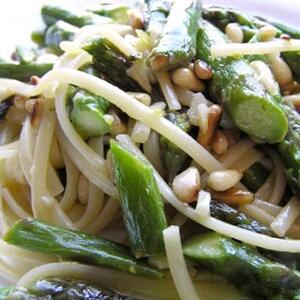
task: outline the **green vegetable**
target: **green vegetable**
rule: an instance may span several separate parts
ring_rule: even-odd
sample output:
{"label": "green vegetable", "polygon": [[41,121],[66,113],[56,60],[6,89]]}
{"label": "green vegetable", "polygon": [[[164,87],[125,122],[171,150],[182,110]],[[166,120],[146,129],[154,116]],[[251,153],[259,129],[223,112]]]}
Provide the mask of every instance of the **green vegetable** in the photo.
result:
{"label": "green vegetable", "polygon": [[39,77],[43,76],[46,73],[52,69],[53,65],[52,63],[36,63],[36,62],[25,64],[18,64],[10,62],[0,62],[0,78],[5,78],[14,79],[26,82],[30,80],[31,76],[35,75]]}
{"label": "green vegetable", "polygon": [[23,299],[37,300],[46,299],[52,300],[73,299],[82,299],[105,300],[130,300],[131,298],[116,293],[107,289],[96,287],[80,281],[69,280],[53,278],[43,279],[39,280],[31,286],[26,288],[20,287],[0,288],[0,299],[18,300]]}
{"label": "green vegetable", "polygon": [[35,48],[18,45],[16,48],[15,52],[16,56],[17,59],[20,64],[26,64],[31,63],[35,61],[37,57],[37,52]]}
{"label": "green vegetable", "polygon": [[45,31],[43,30],[39,30],[37,31],[33,31],[31,34],[31,40],[38,45],[42,47],[44,47],[44,45]]}
{"label": "green vegetable", "polygon": [[201,15],[201,4],[199,0],[193,0],[188,2],[188,4],[184,1],[176,1],[172,7],[161,35],[151,53],[149,58],[152,70],[156,71],[173,68],[183,65],[187,65],[189,63],[196,53],[196,37],[199,26],[198,24],[198,20]]}
{"label": "green vegetable", "polygon": [[225,222],[250,231],[262,234],[269,236],[275,236],[271,229],[267,226],[261,223],[239,211],[224,203],[215,200],[211,200],[210,207],[210,211],[212,216],[216,218]]}
{"label": "green vegetable", "polygon": [[116,142],[111,140],[110,146],[111,146],[115,180],[120,195],[123,217],[129,236],[132,252],[137,258],[147,256],[158,254],[164,252],[164,244],[162,232],[167,226],[167,223],[164,211],[164,206],[155,179],[154,179],[152,166],[145,162],[129,152]]}
{"label": "green vegetable", "polygon": [[279,143],[277,148],[280,154],[285,166],[285,171],[287,178],[289,184],[298,197],[300,194],[300,134],[300,116],[291,103],[283,102],[282,108],[283,107],[288,118],[289,124],[289,129],[287,134],[284,140],[280,143]]}
{"label": "green vegetable", "polygon": [[145,17],[145,26],[148,33],[149,31],[151,38],[152,36],[153,42],[163,31],[163,29],[165,24],[172,4],[170,0],[144,0],[147,5],[147,7]]}
{"label": "green vegetable", "polygon": [[47,28],[45,35],[45,45],[52,50],[58,53],[61,53],[60,44],[63,41],[69,41],[74,39],[74,36],[76,32],[76,27],[69,24],[63,21],[57,21],[56,23]]}
{"label": "green vegetable", "polygon": [[194,236],[184,244],[184,254],[198,262],[202,265],[223,276],[236,285],[241,290],[255,299],[270,299],[275,296],[280,295],[284,296],[284,299],[291,299],[299,293],[300,285],[300,273],[291,269],[284,265],[270,260],[260,254],[253,248],[245,244],[240,243],[216,233],[209,233],[198,236]]}
{"label": "green vegetable", "polygon": [[133,274],[138,274],[155,277],[163,277],[162,273],[138,261],[131,257],[126,247],[117,244],[104,239],[77,231],[58,227],[50,225],[36,219],[24,219],[16,223],[7,233],[4,238],[7,243],[29,250],[59,257],[63,259],[78,261],[94,265],[99,265],[113,268]]}
{"label": "green vegetable", "polygon": [[95,95],[83,90],[78,90],[75,94],[71,99],[72,103],[71,107],[70,116],[71,121],[77,131],[85,140],[92,137],[99,137],[104,135],[110,131],[111,127],[110,122],[106,119],[104,115],[107,110],[109,106],[109,102],[102,97]]}
{"label": "green vegetable", "polygon": [[247,133],[254,138],[267,143],[276,143],[283,140],[288,130],[288,121],[284,112],[274,97],[267,93],[264,87],[259,81],[253,70],[245,60],[234,58],[212,58],[210,54],[210,47],[214,45],[227,42],[224,34],[208,22],[204,21],[199,31],[198,37],[197,56],[210,64],[214,74],[211,84],[211,90],[214,97],[219,102],[225,106],[236,126],[241,130]]}
{"label": "green vegetable", "polygon": [[90,9],[88,10],[98,15],[108,17],[119,23],[123,23],[126,24],[129,20],[128,10],[129,8],[128,7],[124,5],[119,5],[109,4],[105,5],[105,4],[92,9]]}
{"label": "green vegetable", "polygon": [[[187,163],[189,159],[188,155],[179,148],[173,143],[161,135],[159,140],[161,151],[161,159],[168,178],[168,182],[172,182],[174,178],[184,167]],[[184,131],[188,133],[193,128],[190,122],[186,112],[178,112],[172,111],[174,112],[168,112],[165,116],[166,118],[177,126]]]}
{"label": "green vegetable", "polygon": [[254,193],[262,186],[267,179],[270,174],[270,171],[264,167],[261,163],[257,162],[244,172],[242,182],[248,189],[250,192]]}
{"label": "green vegetable", "polygon": [[93,65],[97,71],[105,75],[107,79],[116,85],[125,90],[130,91],[137,91],[141,89],[136,82],[127,75],[127,71],[132,65],[132,58],[127,57],[116,48],[108,39],[100,37],[101,38],[96,38],[86,43],[83,47],[83,49],[93,56]]}
{"label": "green vegetable", "polygon": [[230,8],[211,6],[213,7],[208,7],[203,10],[203,18],[214,24],[216,26],[221,30],[224,31],[227,25],[231,23],[238,23],[243,31],[244,35],[244,42],[248,42],[255,34],[257,32],[257,28],[260,28],[266,25],[267,23],[255,17],[249,16]]}
{"label": "green vegetable", "polygon": [[96,24],[101,24],[110,23],[111,19],[94,14],[90,12],[82,11],[73,9],[68,7],[58,6],[48,4],[43,6],[41,10],[42,17],[45,24],[49,26],[55,23],[60,20],[64,21],[75,26],[82,27],[87,25]]}

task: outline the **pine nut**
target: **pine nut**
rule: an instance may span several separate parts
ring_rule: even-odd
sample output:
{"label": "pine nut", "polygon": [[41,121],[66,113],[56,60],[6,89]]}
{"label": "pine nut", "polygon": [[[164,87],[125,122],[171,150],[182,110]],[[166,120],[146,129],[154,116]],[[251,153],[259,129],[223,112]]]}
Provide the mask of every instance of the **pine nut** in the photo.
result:
{"label": "pine nut", "polygon": [[227,25],[225,29],[225,32],[227,36],[231,41],[231,42],[236,43],[241,43],[243,42],[244,34],[239,24],[235,23],[231,23]]}
{"label": "pine nut", "polygon": [[288,84],[289,83],[293,82],[293,76],[290,68],[286,62],[281,58],[279,54],[274,54],[276,55],[270,55],[268,56],[270,60],[271,66],[272,71],[275,78],[280,86],[283,86]]}
{"label": "pine nut", "polygon": [[209,187],[213,189],[215,191],[224,191],[229,189],[236,185],[240,180],[242,176],[242,174],[235,170],[223,170],[221,171],[215,171],[209,174],[208,179],[208,183]]}
{"label": "pine nut", "polygon": [[208,128],[206,132],[199,130],[197,140],[202,146],[206,147],[210,144],[215,133],[215,131],[219,123],[221,117],[222,109],[219,105],[213,105],[209,107],[208,112],[208,124],[207,128]]}
{"label": "pine nut", "polygon": [[150,66],[152,71],[155,72],[163,70],[165,68],[169,61],[168,57],[163,55],[159,55],[150,59]]}
{"label": "pine nut", "polygon": [[253,201],[254,200],[254,196],[251,192],[238,189],[234,187],[230,189],[222,192],[211,191],[212,198],[219,201],[223,202],[227,204],[236,205],[242,205],[247,204]]}
{"label": "pine nut", "polygon": [[182,202],[189,203],[196,201],[198,192],[199,192],[200,188],[200,175],[198,169],[194,167],[190,167],[184,171],[176,176],[173,181],[172,185],[173,189],[176,194],[182,201]]}
{"label": "pine nut", "polygon": [[199,60],[196,60],[194,63],[194,68],[193,70],[196,75],[199,79],[206,80],[211,79],[213,75],[212,71],[208,65],[203,61]]}
{"label": "pine nut", "polygon": [[225,135],[219,130],[217,130],[215,134],[211,143],[212,149],[217,155],[222,155],[226,153],[228,149],[229,145],[228,141]]}
{"label": "pine nut", "polygon": [[27,98],[23,96],[16,95],[15,97],[14,95],[13,102],[15,107],[20,110],[24,110],[26,99],[27,101]]}
{"label": "pine nut", "polygon": [[173,72],[172,77],[172,81],[177,85],[183,88],[186,88],[196,92],[201,92],[205,90],[205,86],[203,82],[195,76],[194,72],[192,71],[188,68],[179,68]]}
{"label": "pine nut", "polygon": [[142,29],[144,25],[143,19],[141,15],[138,10],[134,9],[132,9],[128,11],[129,19],[129,24],[132,28],[137,29]]}
{"label": "pine nut", "polygon": [[37,127],[39,124],[41,120],[43,114],[44,108],[44,99],[42,98],[36,98],[38,99],[34,99],[32,110],[31,117],[31,124],[33,127]]}
{"label": "pine nut", "polygon": [[258,36],[259,41],[268,41],[273,39],[276,35],[277,31],[275,27],[271,25],[267,25],[265,26],[264,26],[259,29]]}
{"label": "pine nut", "polygon": [[77,190],[79,203],[80,202],[82,205],[86,205],[88,201],[89,183],[87,178],[82,174],[81,174],[79,178]]}
{"label": "pine nut", "polygon": [[110,134],[114,137],[118,135],[119,134],[126,134],[128,129],[125,120],[123,120],[121,113],[116,109],[115,108],[111,108],[108,112],[114,119],[111,127]]}

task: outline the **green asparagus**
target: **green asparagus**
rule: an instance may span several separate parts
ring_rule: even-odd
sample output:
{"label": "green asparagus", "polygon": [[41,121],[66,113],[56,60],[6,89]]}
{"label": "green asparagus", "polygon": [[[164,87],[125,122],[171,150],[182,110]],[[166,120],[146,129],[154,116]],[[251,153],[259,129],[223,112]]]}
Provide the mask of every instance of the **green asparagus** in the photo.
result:
{"label": "green asparagus", "polygon": [[56,23],[47,28],[46,32],[45,33],[45,45],[53,51],[60,53],[61,51],[60,47],[60,43],[63,41],[68,41],[73,40],[77,28],[74,26],[67,23],[63,21],[57,21]]}
{"label": "green asparagus", "polygon": [[40,77],[52,69],[53,65],[52,63],[39,63],[35,62],[26,64],[20,64],[9,62],[0,62],[0,78],[5,78],[14,79],[26,82],[28,82],[33,75]]}
{"label": "green asparagus", "polygon": [[35,61],[37,57],[37,52],[35,48],[18,45],[16,48],[15,52],[17,61],[21,64],[26,64],[31,63]]}
{"label": "green asparagus", "polygon": [[154,41],[159,37],[162,32],[167,19],[168,14],[171,7],[171,1],[169,0],[144,0],[147,5],[147,7],[145,17],[145,26],[147,31],[150,35],[153,41]]}
{"label": "green asparagus", "polygon": [[203,12],[203,18],[207,20],[212,23],[223,31],[224,31],[227,25],[231,23],[238,23],[243,31],[244,35],[244,42],[248,42],[255,34],[257,32],[257,28],[260,28],[267,24],[267,23],[254,17],[246,15],[230,8],[216,7],[212,6],[204,9]]}
{"label": "green asparagus", "polygon": [[210,211],[212,216],[216,218],[225,222],[250,231],[263,234],[269,236],[275,236],[270,227],[267,226],[246,215],[243,213],[238,211],[225,203],[214,200],[211,200],[210,207]]}
{"label": "green asparagus", "polygon": [[270,299],[275,296],[280,295],[284,296],[284,299],[290,299],[299,294],[300,286],[300,272],[293,270],[282,264],[270,260],[257,252],[254,248],[215,233],[210,233],[192,237],[191,239],[184,243],[184,254],[210,269],[218,274],[222,275],[244,292],[256,299]]}
{"label": "green asparagus", "polygon": [[164,245],[162,231],[167,227],[167,223],[164,211],[164,206],[153,174],[153,170],[151,166],[126,150],[116,142],[111,140],[110,146],[111,146],[115,180],[120,196],[124,222],[128,232],[132,251],[136,258],[158,254],[164,252]]}
{"label": "green asparagus", "polygon": [[131,257],[126,247],[120,245],[101,238],[83,233],[78,231],[62,228],[50,225],[35,219],[24,219],[16,223],[4,236],[4,240],[8,243],[28,250],[47,254],[59,257],[63,259],[73,260],[90,264],[104,266],[113,268],[133,274],[139,274],[154,277],[162,277],[162,273],[138,261]]}
{"label": "green asparagus", "polygon": [[93,56],[93,64],[96,70],[105,75],[107,79],[124,90],[137,91],[141,90],[137,83],[127,75],[127,71],[132,65],[133,59],[126,56],[119,51],[108,39],[100,37],[92,40],[83,45],[83,49]]}
{"label": "green asparagus", "polygon": [[71,104],[70,119],[76,130],[81,136],[85,140],[92,137],[100,137],[104,135],[110,131],[111,127],[111,122],[105,118],[105,114],[109,106],[109,102],[105,99],[100,96],[95,95],[83,90],[78,90],[75,94],[71,99]]}
{"label": "green asparagus", "polygon": [[[160,145],[161,149],[161,158],[163,164],[166,171],[167,179],[170,184],[174,178],[184,167],[188,163],[189,159],[188,155],[167,139],[165,137],[161,136],[159,140]],[[166,118],[187,133],[191,131],[192,127],[186,112],[177,112],[171,111],[173,112],[168,112],[165,116]]]}
{"label": "green asparagus", "polygon": [[43,30],[36,30],[38,31],[33,31],[31,34],[31,40],[35,43],[41,47],[44,47],[44,45],[45,31]]}
{"label": "green asparagus", "polygon": [[39,280],[31,286],[26,288],[20,287],[0,288],[0,299],[18,300],[23,299],[37,300],[46,299],[52,300],[73,299],[82,299],[105,300],[128,300],[132,299],[132,298],[118,294],[110,290],[90,285],[84,282],[71,280],[52,278],[47,279],[43,279]]}
{"label": "green asparagus", "polygon": [[172,6],[164,29],[157,43],[154,47],[149,57],[150,64],[153,71],[159,71],[163,69],[168,69],[177,67],[182,65],[186,65],[189,63],[196,53],[196,37],[198,29],[198,20],[201,14],[201,4],[199,0],[181,1],[177,0]]}
{"label": "green asparagus", "polygon": [[119,23],[124,23],[124,24],[128,23],[129,19],[128,11],[128,7],[124,5],[106,4],[103,5],[101,5],[94,8],[89,9],[89,11],[98,15],[108,17]]}
{"label": "green asparagus", "polygon": [[234,58],[212,58],[210,54],[210,49],[212,45],[223,43],[227,41],[223,33],[218,29],[204,20],[198,34],[197,57],[202,59],[210,64],[214,73],[213,79],[211,83],[211,89],[213,97],[218,101],[225,106],[236,126],[241,130],[247,133],[252,137],[267,143],[277,143],[283,140],[288,130],[288,122],[287,117],[275,98],[268,93],[258,79],[253,70],[245,60]]}
{"label": "green asparagus", "polygon": [[82,11],[78,10],[78,11],[68,7],[58,6],[48,4],[43,6],[41,11],[43,20],[47,26],[53,25],[55,23],[60,20],[64,21],[72,25],[80,27],[93,24],[101,24],[110,23],[112,20],[109,18],[97,15],[90,12]]}
{"label": "green asparagus", "polygon": [[244,172],[242,182],[248,189],[250,191],[254,193],[262,186],[267,179],[270,174],[270,171],[260,163],[258,162],[257,162]]}

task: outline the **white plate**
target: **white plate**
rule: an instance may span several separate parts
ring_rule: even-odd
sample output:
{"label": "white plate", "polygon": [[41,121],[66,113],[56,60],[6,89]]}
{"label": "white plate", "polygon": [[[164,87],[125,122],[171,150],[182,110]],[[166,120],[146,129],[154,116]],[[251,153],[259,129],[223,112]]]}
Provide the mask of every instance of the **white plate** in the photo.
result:
{"label": "white plate", "polygon": [[[30,34],[32,30],[40,28],[42,25],[39,12],[41,4],[45,1],[37,0],[1,0],[0,19],[0,56],[8,56],[13,50],[15,45],[18,44],[27,43],[30,38]],[[300,1],[290,0],[207,0],[203,0],[204,5],[217,5],[230,6],[246,12],[284,21],[292,25],[299,26],[300,28]],[[84,5],[91,4],[96,4],[100,2],[97,0],[60,0],[59,3],[78,4]],[[127,3],[136,2],[133,0],[126,0]],[[6,283],[0,279],[0,286]],[[47,1],[53,3],[53,0]]]}

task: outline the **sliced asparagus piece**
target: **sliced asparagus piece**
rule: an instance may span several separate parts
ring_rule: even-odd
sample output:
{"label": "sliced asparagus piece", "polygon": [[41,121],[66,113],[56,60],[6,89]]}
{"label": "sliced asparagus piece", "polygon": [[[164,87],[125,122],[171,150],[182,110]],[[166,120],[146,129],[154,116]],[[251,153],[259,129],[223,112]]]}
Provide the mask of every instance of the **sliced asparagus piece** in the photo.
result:
{"label": "sliced asparagus piece", "polygon": [[223,276],[247,294],[257,299],[270,299],[275,296],[280,295],[287,297],[284,299],[290,299],[299,294],[300,284],[300,272],[291,269],[284,265],[270,260],[257,252],[254,248],[215,233],[206,234],[195,236],[188,240],[184,245],[184,254],[198,262],[202,265]]}
{"label": "sliced asparagus piece", "polygon": [[129,152],[116,142],[111,140],[110,146],[111,146],[115,180],[120,195],[123,217],[129,236],[132,252],[138,258],[162,253],[164,250],[164,244],[162,232],[167,226],[167,223],[164,211],[164,206],[158,188],[157,184],[154,178],[152,166],[145,162]]}
{"label": "sliced asparagus piece", "polygon": [[151,53],[149,58],[151,67],[153,71],[158,71],[178,67],[176,66],[186,65],[189,63],[196,53],[196,37],[199,26],[198,24],[198,20],[201,14],[201,4],[199,0],[194,0],[184,1],[176,0],[171,9],[166,24],[162,33]]}
{"label": "sliced asparagus piece", "polygon": [[90,264],[110,267],[133,274],[139,274],[154,277],[163,277],[162,273],[138,261],[131,257],[126,247],[117,244],[101,238],[83,233],[79,231],[71,230],[50,225],[35,219],[25,219],[16,223],[5,235],[4,240],[10,244],[26,249],[59,257],[63,259],[73,260]]}
{"label": "sliced asparagus piece", "polygon": [[209,23],[204,21],[199,31],[198,37],[197,56],[210,64],[213,70],[214,74],[211,86],[212,95],[221,103],[225,106],[236,126],[241,130],[247,133],[251,136],[261,141],[268,143],[277,143],[283,140],[288,130],[288,120],[281,106],[277,103],[277,99],[269,94],[257,78],[253,70],[245,60],[232,58],[212,58],[210,54],[210,49],[213,44],[226,43],[226,39],[223,33],[218,29]]}

